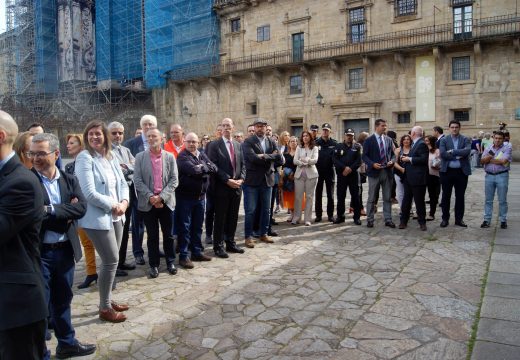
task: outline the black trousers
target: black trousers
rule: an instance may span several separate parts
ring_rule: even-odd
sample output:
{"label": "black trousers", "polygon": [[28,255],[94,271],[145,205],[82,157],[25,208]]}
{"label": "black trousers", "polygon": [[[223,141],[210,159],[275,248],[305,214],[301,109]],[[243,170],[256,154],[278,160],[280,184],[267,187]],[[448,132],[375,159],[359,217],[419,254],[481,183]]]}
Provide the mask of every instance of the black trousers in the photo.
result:
{"label": "black trousers", "polygon": [[438,203],[440,191],[440,180],[439,176],[432,175],[428,175],[427,186],[428,193],[430,202],[430,208],[429,215],[431,216],[435,216],[436,210]]}
{"label": "black trousers", "polygon": [[12,359],[35,360],[40,360],[44,358],[45,348],[45,335],[47,327],[46,320],[44,319],[33,323],[18,327],[0,331],[0,359],[4,360]]}
{"label": "black trousers", "polygon": [[212,236],[213,234],[214,229],[215,209],[215,194],[214,196],[215,189],[213,186],[206,194],[205,217],[205,230],[206,236]]}
{"label": "black trousers", "polygon": [[334,185],[334,175],[332,172],[329,174],[319,174],[318,180],[315,192],[315,216],[321,219],[323,212],[322,204],[323,186],[325,182],[327,198],[327,216],[332,219],[334,211],[334,201],[333,197]]}
{"label": "black trousers", "polygon": [[440,172],[440,179],[442,190],[442,220],[448,221],[450,217],[450,202],[453,189],[455,189],[455,221],[460,222],[463,220],[465,208],[465,201],[464,197],[468,181],[468,176],[466,176],[460,168],[452,169],[454,168],[448,168],[446,172]]}
{"label": "black trousers", "polygon": [[213,249],[216,251],[223,248],[224,240],[228,247],[236,245],[234,238],[235,236],[241,199],[241,190],[232,189],[218,188],[215,195],[215,215],[213,231]]}
{"label": "black trousers", "polygon": [[412,200],[414,200],[419,224],[426,224],[426,207],[425,203],[426,185],[412,186],[408,183],[406,179],[403,179],[404,196],[401,208],[401,215],[400,222],[403,224],[407,224],[409,220],[412,204]]}
{"label": "black trousers", "polygon": [[347,176],[339,175],[337,177],[337,219],[345,218],[345,203],[347,188],[349,189],[351,200],[350,202],[351,206],[354,210],[354,220],[359,220],[360,218],[361,206],[359,193],[359,189],[358,176],[357,172],[353,172]]}
{"label": "black trousers", "polygon": [[[133,201],[137,202],[136,194],[130,196],[130,201],[128,205],[127,209],[125,213],[125,220],[120,248],[119,251],[119,260],[118,265],[122,265],[126,262],[126,258],[128,245],[129,235],[129,231],[132,218],[131,213],[132,215],[132,211]],[[129,191],[133,193],[134,188],[132,184]]]}
{"label": "black trousers", "polygon": [[159,246],[159,224],[163,235],[163,248],[165,255],[167,264],[173,263],[175,259],[174,242],[172,231],[172,211],[165,205],[161,208],[152,207],[151,211],[145,212],[141,212],[148,235],[147,240],[149,263],[150,267],[158,267],[160,263]]}

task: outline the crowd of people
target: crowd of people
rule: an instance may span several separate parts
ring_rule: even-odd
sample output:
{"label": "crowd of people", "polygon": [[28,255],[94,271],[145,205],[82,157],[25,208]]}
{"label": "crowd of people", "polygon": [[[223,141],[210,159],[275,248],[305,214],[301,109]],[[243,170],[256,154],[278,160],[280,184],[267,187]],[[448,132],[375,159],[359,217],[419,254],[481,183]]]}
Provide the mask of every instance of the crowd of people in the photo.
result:
{"label": "crowd of people", "polygon": [[[0,112],[0,256],[0,358],[50,358],[45,342],[51,326],[58,341],[56,356],[60,358],[89,355],[97,346],[77,341],[71,321],[72,286],[75,265],[85,253],[86,277],[78,287],[86,288],[97,281],[99,296],[99,319],[110,322],[123,322],[129,306],[112,300],[117,276],[125,276],[148,259],[148,277],[157,278],[162,257],[169,275],[177,274],[176,264],[185,269],[194,269],[194,262],[212,261],[203,248],[212,244],[214,256],[222,259],[255,247],[257,240],[270,245],[278,234],[272,229],[277,223],[274,214],[286,208],[289,224],[310,226],[323,221],[322,193],[326,190],[326,212],[329,223],[342,224],[351,213],[354,225],[362,225],[361,218],[366,216],[366,227],[374,228],[377,204],[382,196],[384,226],[395,228],[392,205],[397,202],[399,209],[399,229],[407,228],[410,218],[416,217],[420,230],[427,230],[427,221],[434,220],[439,202],[442,215],[440,227],[449,226],[451,193],[455,191],[454,224],[464,228],[465,192],[471,172],[472,140],[460,133],[461,123],[450,120],[447,135],[437,125],[429,136],[421,126],[415,126],[397,141],[396,133],[388,129],[386,120],[376,119],[373,134],[346,129],[342,141],[331,139],[331,124],[313,125],[296,137],[284,131],[276,135],[265,119],[258,118],[248,127],[246,133],[235,131],[233,120],[227,117],[218,123],[214,137],[185,131],[179,123],[169,126],[169,141],[158,127],[155,115],[144,115],[134,137],[124,141],[125,128],[122,123],[94,120],[88,123],[82,134],[71,133],[66,136],[66,149],[72,161],[62,167],[59,138],[45,131],[42,124],[34,124],[25,132],[19,133],[17,124],[8,113]],[[482,146],[479,161],[485,169],[485,210],[482,228],[491,227],[494,193],[498,194],[500,228],[507,228],[507,191],[512,149],[504,131],[495,131],[492,142]],[[236,240],[238,217],[242,196],[245,214],[243,247]],[[126,262],[129,238],[135,262]],[[363,200],[363,187],[368,187],[365,206]],[[146,232],[147,255],[142,247]],[[95,252],[99,255],[100,265],[96,264]],[[347,189],[351,202],[346,206]],[[430,210],[427,215],[426,191]]]}

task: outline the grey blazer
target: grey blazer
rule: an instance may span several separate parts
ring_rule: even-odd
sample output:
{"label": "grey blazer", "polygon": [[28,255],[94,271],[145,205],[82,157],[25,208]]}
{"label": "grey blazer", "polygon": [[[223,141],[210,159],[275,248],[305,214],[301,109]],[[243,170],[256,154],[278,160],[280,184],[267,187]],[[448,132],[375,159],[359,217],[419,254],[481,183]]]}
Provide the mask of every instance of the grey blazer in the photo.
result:
{"label": "grey blazer", "polygon": [[[149,202],[149,198],[154,195],[153,190],[154,186],[153,171],[150,156],[150,151],[146,150],[137,154],[135,159],[134,174],[134,185],[137,193],[138,207],[139,211],[147,212],[151,210],[152,206]],[[173,211],[175,207],[175,197],[174,192],[179,183],[177,165],[173,154],[166,151],[162,150],[162,190],[159,195],[163,200],[166,206]]]}

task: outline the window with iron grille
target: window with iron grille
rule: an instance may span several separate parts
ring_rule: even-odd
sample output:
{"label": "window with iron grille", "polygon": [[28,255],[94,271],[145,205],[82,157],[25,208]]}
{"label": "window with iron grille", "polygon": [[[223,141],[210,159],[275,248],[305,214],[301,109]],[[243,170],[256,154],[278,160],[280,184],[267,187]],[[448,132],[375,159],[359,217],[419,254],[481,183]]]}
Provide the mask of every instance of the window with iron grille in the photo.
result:
{"label": "window with iron grille", "polygon": [[469,121],[469,110],[454,110],[453,113],[453,119],[461,122],[465,121]]}
{"label": "window with iron grille", "polygon": [[452,80],[471,80],[470,66],[471,64],[470,60],[470,56],[465,56],[461,57],[452,57]]}
{"label": "window with iron grille", "polygon": [[234,18],[236,19],[231,19],[230,22],[231,32],[238,32],[242,29],[241,28],[240,18]]}
{"label": "window with iron grille", "polygon": [[407,124],[411,122],[410,118],[411,114],[410,112],[403,112],[397,114],[397,123],[400,124]]}
{"label": "window with iron grille", "polygon": [[356,8],[349,10],[349,29],[350,31],[349,38],[352,43],[357,43],[365,41],[365,26],[366,28],[365,19],[365,9],[362,7]]}
{"label": "window with iron grille", "polygon": [[270,40],[270,25],[264,25],[266,26],[257,27],[257,41],[259,42],[266,41]]}
{"label": "window with iron grille", "polygon": [[395,11],[395,15],[396,17],[401,16],[412,15],[417,14],[417,0],[395,0],[395,6],[394,4]]}
{"label": "window with iron grille", "polygon": [[290,93],[291,95],[296,94],[302,94],[302,79],[301,75],[290,76]]}
{"label": "window with iron grille", "polygon": [[352,68],[354,69],[349,69],[349,71],[348,76],[349,76],[348,80],[349,90],[362,89],[364,86],[363,72],[363,68]]}

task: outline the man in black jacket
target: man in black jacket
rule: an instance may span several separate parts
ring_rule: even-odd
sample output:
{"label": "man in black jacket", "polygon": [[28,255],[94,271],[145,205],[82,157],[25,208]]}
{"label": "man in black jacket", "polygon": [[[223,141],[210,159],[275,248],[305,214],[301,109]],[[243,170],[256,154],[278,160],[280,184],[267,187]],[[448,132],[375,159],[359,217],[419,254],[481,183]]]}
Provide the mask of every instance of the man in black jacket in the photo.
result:
{"label": "man in black jacket", "polygon": [[403,179],[404,195],[401,211],[401,215],[399,229],[406,229],[410,215],[412,199],[414,200],[418,218],[418,222],[422,231],[426,231],[426,214],[425,197],[427,184],[428,170],[429,151],[427,146],[423,140],[423,129],[419,126],[412,127],[411,134],[410,133],[413,143],[408,156],[402,156],[401,161],[404,165],[405,170]]}
{"label": "man in black jacket", "polygon": [[[241,186],[245,178],[245,169],[243,157],[240,145],[238,142],[232,139],[232,133],[234,128],[232,119],[228,118],[224,118],[221,123],[223,132],[221,137],[213,141],[214,145],[209,148],[208,153],[209,159],[217,166],[218,170],[214,178],[214,184],[215,214],[213,238],[213,248],[216,256],[222,258],[228,258],[227,252],[236,253],[244,253],[243,249],[237,247],[234,239],[238,220],[238,216],[242,192]],[[225,236],[226,252],[223,247]]]}
{"label": "man in black jacket", "polygon": [[[176,198],[176,214],[175,219],[178,232],[178,239],[180,246],[179,265],[187,269],[192,269],[194,266],[191,260],[198,261],[209,261],[212,259],[204,254],[201,240],[204,217],[204,206],[206,193],[210,182],[210,175],[217,172],[217,168],[209,159],[206,154],[198,151],[199,139],[195,133],[188,133],[185,138],[186,149],[180,152],[177,158],[177,164],[179,176],[179,184],[175,192]],[[191,249],[191,259],[190,258],[187,249]]]}
{"label": "man in black jacket", "polygon": [[361,164],[361,146],[354,142],[354,131],[350,128],[345,131],[344,141],[336,146],[333,158],[334,165],[336,169],[337,179],[337,217],[334,223],[339,224],[345,222],[345,201],[347,188],[349,189],[351,197],[351,203],[354,210],[354,214],[353,218],[356,225],[361,225],[360,217],[361,207],[359,196],[359,176],[357,170]]}
{"label": "man in black jacket", "polygon": [[334,202],[333,194],[334,190],[334,168],[333,157],[337,144],[336,140],[330,138],[331,125],[328,123],[324,123],[322,127],[322,132],[321,137],[316,140],[319,151],[318,161],[316,165],[319,175],[316,188],[315,205],[315,222],[320,222],[322,219],[322,212],[323,214],[322,203],[323,185],[325,182],[327,197],[327,211],[328,221],[333,222]]}
{"label": "man in black jacket", "polygon": [[45,351],[45,339],[47,308],[40,265],[39,232],[43,216],[43,198],[40,186],[36,177],[22,165],[12,148],[14,140],[18,133],[18,127],[10,115],[0,110],[0,277],[0,359],[42,359]]}
{"label": "man in black jacket", "polygon": [[41,265],[43,278],[45,283],[45,294],[47,303],[51,312],[51,318],[58,343],[56,354],[58,358],[67,358],[92,354],[96,349],[96,345],[82,344],[76,340],[74,329],[71,322],[71,304],[73,296],[72,288],[74,275],[75,261],[82,259],[81,247],[74,220],[78,220],[85,215],[87,203],[82,193],[76,178],[61,171],[55,166],[55,162],[59,155],[59,140],[55,135],[46,133],[34,135],[30,148],[29,155],[33,162],[33,171],[41,185],[40,189],[44,199],[44,217],[40,232]]}
{"label": "man in black jacket", "polygon": [[245,243],[246,247],[254,247],[254,240],[252,240],[253,224],[255,211],[260,211],[260,241],[273,244],[273,240],[268,236],[268,232],[270,215],[270,206],[272,186],[274,185],[274,172],[275,167],[283,164],[284,160],[283,156],[279,151],[274,141],[266,135],[266,130],[267,122],[261,118],[257,118],[253,124],[255,128],[255,134],[246,139],[242,145],[246,169],[246,178],[244,183],[247,185],[245,196],[247,199],[246,203],[245,226]]}

